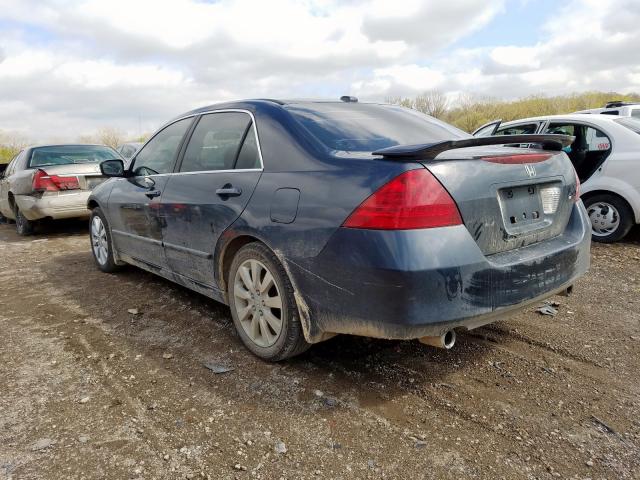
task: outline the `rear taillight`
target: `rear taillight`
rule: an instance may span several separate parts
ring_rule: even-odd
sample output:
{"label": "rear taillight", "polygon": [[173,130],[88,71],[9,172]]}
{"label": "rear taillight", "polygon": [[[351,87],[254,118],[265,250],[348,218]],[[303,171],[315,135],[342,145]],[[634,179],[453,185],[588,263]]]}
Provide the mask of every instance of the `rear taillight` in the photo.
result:
{"label": "rear taillight", "polygon": [[350,228],[392,230],[417,229],[450,226],[463,224],[456,204],[450,195],[434,176],[426,169],[416,169],[401,174],[381,187],[352,212],[342,226]]}
{"label": "rear taillight", "polygon": [[67,176],[49,175],[43,169],[38,169],[34,175],[32,185],[34,191],[49,191],[72,190],[78,189],[80,188],[77,176]]}
{"label": "rear taillight", "polygon": [[575,180],[576,182],[576,187],[574,201],[577,202],[580,198],[580,190],[581,184],[576,170],[574,169]]}

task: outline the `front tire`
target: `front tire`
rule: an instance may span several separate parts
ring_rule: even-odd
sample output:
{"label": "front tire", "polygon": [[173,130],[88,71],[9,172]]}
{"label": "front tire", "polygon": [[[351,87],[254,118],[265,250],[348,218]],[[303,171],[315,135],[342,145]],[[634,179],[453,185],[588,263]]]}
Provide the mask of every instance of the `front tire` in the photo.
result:
{"label": "front tire", "polygon": [[91,248],[94,260],[99,269],[106,273],[112,273],[120,268],[116,263],[114,258],[111,235],[105,215],[98,206],[92,210],[90,218],[90,232]]}
{"label": "front tire", "polygon": [[233,321],[240,338],[248,349],[257,356],[268,361],[278,361],[292,357],[306,351],[311,346],[305,340],[293,288],[286,272],[277,258],[265,245],[256,242],[245,245],[237,253],[231,265],[228,280],[228,295]]}
{"label": "front tire", "polygon": [[584,202],[591,221],[592,229],[592,240],[597,242],[606,243],[612,243],[620,240],[625,237],[635,223],[632,210],[626,202],[621,198],[615,195],[609,194],[598,194],[593,196],[588,197]]}
{"label": "front tire", "polygon": [[16,225],[16,232],[21,236],[28,236],[33,234],[35,230],[35,222],[27,219],[19,209],[16,205],[15,209]]}

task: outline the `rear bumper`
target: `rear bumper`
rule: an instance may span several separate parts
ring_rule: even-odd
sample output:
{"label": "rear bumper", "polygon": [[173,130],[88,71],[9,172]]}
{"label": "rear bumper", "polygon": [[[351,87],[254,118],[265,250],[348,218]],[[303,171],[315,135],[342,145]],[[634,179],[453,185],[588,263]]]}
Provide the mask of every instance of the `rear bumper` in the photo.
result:
{"label": "rear bumper", "polygon": [[507,252],[484,256],[465,227],[461,226],[422,230],[378,231],[339,228],[319,256],[307,261],[289,261],[289,269],[310,314],[309,341],[319,341],[326,333],[343,333],[382,338],[408,339],[441,334],[450,328],[462,327],[470,329],[510,316],[516,311],[564,290],[588,270],[590,262],[590,223],[583,205],[580,201],[573,209],[569,222],[563,234],[554,238]]}
{"label": "rear bumper", "polygon": [[24,195],[17,195],[15,198],[16,204],[25,217],[30,220],[36,220],[44,218],[61,219],[66,218],[87,217],[91,214],[87,207],[87,202],[91,191],[73,191],[69,192],[49,192],[44,194],[39,198],[34,196]]}

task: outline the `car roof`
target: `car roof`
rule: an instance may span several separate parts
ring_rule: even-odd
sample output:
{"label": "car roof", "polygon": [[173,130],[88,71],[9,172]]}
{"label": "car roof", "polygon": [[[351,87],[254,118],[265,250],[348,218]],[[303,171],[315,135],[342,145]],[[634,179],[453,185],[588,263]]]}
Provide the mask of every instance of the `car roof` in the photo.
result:
{"label": "car roof", "polygon": [[387,105],[386,103],[380,102],[361,102],[358,100],[349,102],[343,101],[339,98],[335,99],[312,99],[314,98],[288,99],[259,98],[253,99],[238,100],[213,104],[198,108],[184,113],[174,118],[170,123],[177,119],[205,112],[223,109],[247,109],[249,106],[255,108],[266,105],[272,105],[282,106],[290,104],[310,104],[319,103],[328,104],[326,103],[343,104]]}
{"label": "car roof", "polygon": [[613,122],[620,117],[616,116],[602,115],[587,115],[579,113],[573,113],[569,114],[551,115],[524,118],[501,123],[501,126],[532,121],[561,120],[586,122],[599,123],[605,124]]}

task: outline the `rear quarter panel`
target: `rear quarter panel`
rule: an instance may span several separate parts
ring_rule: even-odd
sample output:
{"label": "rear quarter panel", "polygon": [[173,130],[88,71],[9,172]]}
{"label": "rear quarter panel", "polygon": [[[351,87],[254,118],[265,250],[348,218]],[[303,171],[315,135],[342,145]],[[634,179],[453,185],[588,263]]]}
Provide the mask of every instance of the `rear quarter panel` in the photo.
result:
{"label": "rear quarter panel", "polygon": [[636,152],[625,152],[619,153],[615,152],[606,160],[601,169],[598,171],[582,185],[582,195],[586,195],[590,192],[599,191],[608,191],[618,195],[625,199],[631,207],[634,213],[636,223],[640,223],[640,149]]}

